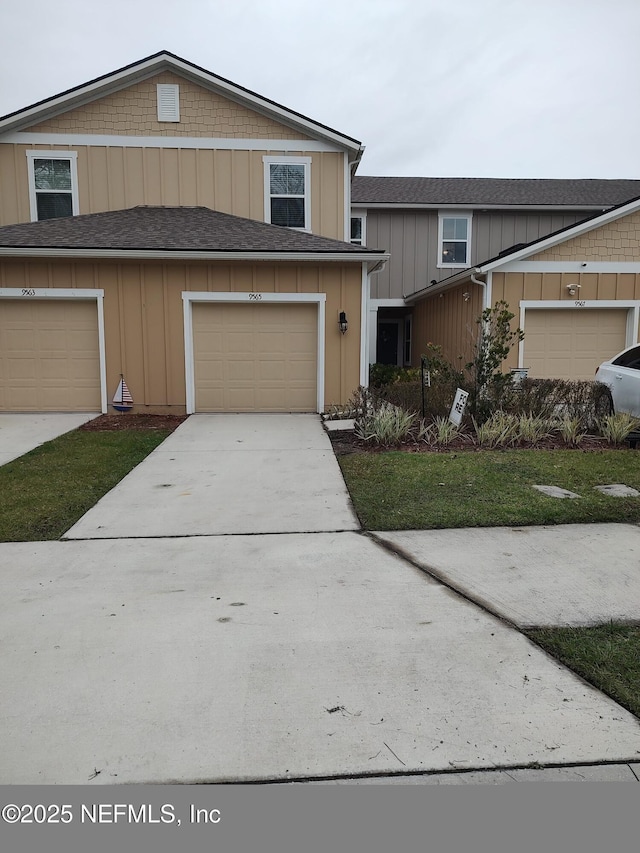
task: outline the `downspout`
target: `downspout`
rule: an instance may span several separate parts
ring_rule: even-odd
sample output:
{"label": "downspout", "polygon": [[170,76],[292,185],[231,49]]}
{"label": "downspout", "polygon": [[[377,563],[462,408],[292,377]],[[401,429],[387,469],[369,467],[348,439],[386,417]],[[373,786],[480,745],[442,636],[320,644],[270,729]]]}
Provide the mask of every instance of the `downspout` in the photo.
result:
{"label": "downspout", "polygon": [[471,282],[483,288],[482,303],[482,310],[484,311],[488,307],[488,296],[487,281],[483,281],[477,278],[475,277],[475,270],[471,275]]}

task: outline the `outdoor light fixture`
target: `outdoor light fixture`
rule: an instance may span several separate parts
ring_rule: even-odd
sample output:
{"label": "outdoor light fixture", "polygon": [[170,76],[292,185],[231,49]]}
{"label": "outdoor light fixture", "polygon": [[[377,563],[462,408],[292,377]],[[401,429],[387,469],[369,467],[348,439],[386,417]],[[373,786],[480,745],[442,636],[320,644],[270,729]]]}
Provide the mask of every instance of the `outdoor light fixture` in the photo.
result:
{"label": "outdoor light fixture", "polygon": [[565,286],[567,287],[570,296],[574,297],[582,286],[579,284],[572,283]]}
{"label": "outdoor light fixture", "polygon": [[470,294],[469,292],[465,292],[462,294],[465,302],[468,302],[470,298]]}
{"label": "outdoor light fixture", "polygon": [[348,328],[348,323],[345,311],[341,311],[339,314],[339,327],[342,334],[345,334]]}

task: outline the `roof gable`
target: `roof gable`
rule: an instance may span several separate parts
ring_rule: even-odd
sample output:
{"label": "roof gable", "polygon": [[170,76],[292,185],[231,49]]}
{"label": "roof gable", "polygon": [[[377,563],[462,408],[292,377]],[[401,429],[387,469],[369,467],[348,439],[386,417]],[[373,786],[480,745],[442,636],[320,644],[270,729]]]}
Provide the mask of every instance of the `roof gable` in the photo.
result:
{"label": "roof gable", "polygon": [[360,142],[234,83],[187,61],[167,51],[163,51],[149,57],[0,118],[0,133],[21,130],[43,123],[56,116],[120,91],[160,73],[169,71],[223,97],[295,130],[314,139],[331,142],[360,156],[363,150]]}
{"label": "roof gable", "polygon": [[[25,128],[25,132],[50,133],[114,134],[136,136],[170,136],[269,139],[310,139],[299,131],[245,106],[170,70],[166,70],[140,81],[136,81],[128,86]],[[157,84],[171,84],[179,86],[179,103],[180,121],[175,122],[158,122],[157,103]]]}

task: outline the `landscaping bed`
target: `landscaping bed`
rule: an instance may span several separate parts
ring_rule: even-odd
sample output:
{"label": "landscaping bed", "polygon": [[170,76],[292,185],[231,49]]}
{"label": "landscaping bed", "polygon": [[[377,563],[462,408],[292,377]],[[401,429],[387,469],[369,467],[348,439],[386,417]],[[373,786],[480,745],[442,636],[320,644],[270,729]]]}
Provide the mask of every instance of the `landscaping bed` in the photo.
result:
{"label": "landscaping bed", "polygon": [[167,430],[171,432],[187,419],[187,415],[133,413],[123,413],[121,414],[103,414],[83,424],[79,429],[85,431],[153,430]]}

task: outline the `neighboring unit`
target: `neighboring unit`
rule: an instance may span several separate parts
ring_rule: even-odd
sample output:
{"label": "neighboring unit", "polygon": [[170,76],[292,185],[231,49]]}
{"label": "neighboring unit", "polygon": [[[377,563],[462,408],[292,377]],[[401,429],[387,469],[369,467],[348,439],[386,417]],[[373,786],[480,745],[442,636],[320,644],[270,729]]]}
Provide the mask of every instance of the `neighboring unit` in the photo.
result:
{"label": "neighboring unit", "polygon": [[411,296],[406,301],[414,310],[414,335],[418,341],[440,343],[448,360],[469,359],[478,329],[475,320],[484,308],[504,299],[515,316],[513,323],[524,331],[524,339],[506,362],[506,368],[526,368],[531,378],[593,379],[600,363],[638,342],[640,315],[640,198],[636,198],[575,224],[462,271]]}
{"label": "neighboring unit", "polygon": [[[368,380],[367,329],[370,275],[382,267],[389,255],[351,243],[350,182],[362,154],[361,143],[164,51],[0,119],[0,411],[103,410],[123,373],[139,411],[318,411],[346,401],[355,387]],[[346,314],[348,332],[340,330],[340,314]]]}
{"label": "neighboring unit", "polygon": [[[580,180],[376,177],[355,176],[352,188],[352,232],[363,235],[362,244],[387,249],[392,257],[384,270],[372,279],[369,360],[401,365],[415,364],[428,340],[441,344],[439,337],[425,339],[421,329],[414,328],[413,295],[432,285],[436,286],[459,272],[517,246],[522,246],[640,194],[640,180]],[[465,333],[476,328],[474,321],[481,307],[472,288],[467,288],[467,306],[447,317],[450,325]],[[451,339],[452,330],[438,328],[445,342]],[[472,322],[469,326],[467,309],[471,310]]]}

